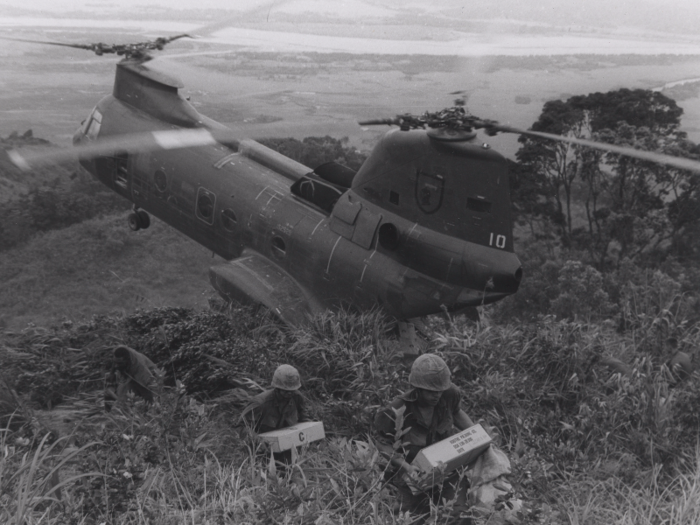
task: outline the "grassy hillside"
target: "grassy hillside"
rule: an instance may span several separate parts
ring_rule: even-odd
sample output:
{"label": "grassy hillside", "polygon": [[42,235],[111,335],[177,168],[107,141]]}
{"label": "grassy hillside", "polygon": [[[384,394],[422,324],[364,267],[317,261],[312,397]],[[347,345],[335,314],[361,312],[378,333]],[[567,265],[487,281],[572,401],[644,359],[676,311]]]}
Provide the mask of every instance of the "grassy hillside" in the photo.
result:
{"label": "grassy hillside", "polygon": [[[5,453],[0,458],[0,520],[4,523],[182,523],[409,524],[413,517],[395,512],[395,495],[383,479],[384,466],[371,440],[371,422],[374,412],[406,386],[409,365],[395,353],[395,344],[384,336],[386,326],[379,315],[324,315],[304,330],[286,331],[261,313],[240,309],[227,313],[164,308],[128,315],[97,316],[88,322],[57,328],[32,327],[3,337],[1,352],[5,385],[13,387],[17,397],[4,391],[6,404],[18,407],[14,422],[0,436]],[[453,371],[453,381],[463,390],[465,411],[488,428],[497,443],[510,456],[516,493],[527,502],[523,523],[590,524],[688,524],[700,521],[700,458],[697,451],[700,426],[700,381],[697,375],[681,379],[666,367],[656,351],[639,351],[637,341],[652,334],[662,338],[658,318],[649,318],[636,329],[620,333],[600,325],[543,318],[532,324],[495,325],[486,316],[481,324],[434,320],[429,349],[444,356]],[[324,421],[329,438],[302,451],[294,469],[284,475],[271,468],[254,439],[237,422],[242,407],[283,361],[300,369],[314,417]],[[138,402],[106,415],[102,410],[101,385],[115,343],[126,343],[152,357],[165,370],[167,387],[157,405],[148,409]],[[630,370],[622,373],[612,365],[614,355],[626,360]],[[697,346],[698,328],[686,327],[686,340]],[[435,508],[429,523],[445,523],[442,511]]]}
{"label": "grassy hillside", "polygon": [[158,220],[153,219],[150,229],[133,232],[127,227],[127,212],[86,221],[71,227],[39,234],[20,246],[0,252],[0,279],[3,289],[0,299],[0,326],[18,330],[29,322],[42,325],[64,320],[76,321],[97,314],[104,314],[115,311],[132,312],[136,308],[178,305],[188,307],[206,304],[212,292],[206,271],[212,263],[211,253]]}
{"label": "grassy hillside", "polygon": [[[396,495],[384,479],[384,464],[373,443],[371,423],[376,411],[406,387],[410,364],[401,354],[385,320],[378,314],[324,314],[302,329],[288,330],[263,312],[241,308],[222,310],[205,277],[212,255],[156,219],[148,230],[131,232],[126,224],[127,211],[96,216],[120,205],[81,185],[85,193],[41,188],[12,202],[21,213],[5,250],[0,251],[0,504],[0,524],[220,524],[410,524],[416,517],[396,512]],[[670,259],[649,269],[626,261],[605,275],[547,240],[530,239],[519,247],[526,276],[518,294],[483,310],[478,325],[462,319],[431,318],[428,349],[445,357],[464,396],[464,410],[486,427],[511,460],[513,485],[526,504],[522,523],[683,525],[700,522],[700,379],[696,369],[700,337],[697,267]],[[271,467],[261,446],[238,422],[242,407],[265,386],[279,363],[291,363],[301,371],[313,418],[324,421],[328,438],[303,450],[294,468],[285,474]],[[103,411],[102,388],[115,344],[127,344],[151,357],[165,372],[165,387],[156,406],[148,407],[134,400],[108,414]],[[688,368],[675,368],[670,360],[679,350],[688,355]],[[446,523],[443,510],[434,507],[429,523]],[[284,147],[301,153],[305,143],[284,141]],[[333,141],[320,141],[337,157]]]}

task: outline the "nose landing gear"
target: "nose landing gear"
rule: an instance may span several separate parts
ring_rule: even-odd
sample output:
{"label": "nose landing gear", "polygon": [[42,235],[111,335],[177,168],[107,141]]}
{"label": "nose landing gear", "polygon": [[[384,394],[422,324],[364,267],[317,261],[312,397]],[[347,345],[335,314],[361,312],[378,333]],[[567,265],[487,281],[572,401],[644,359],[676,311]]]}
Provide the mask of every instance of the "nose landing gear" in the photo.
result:
{"label": "nose landing gear", "polygon": [[133,231],[137,231],[141,229],[147,229],[150,225],[150,217],[146,211],[134,209],[134,212],[130,214],[128,218],[128,222],[129,228]]}

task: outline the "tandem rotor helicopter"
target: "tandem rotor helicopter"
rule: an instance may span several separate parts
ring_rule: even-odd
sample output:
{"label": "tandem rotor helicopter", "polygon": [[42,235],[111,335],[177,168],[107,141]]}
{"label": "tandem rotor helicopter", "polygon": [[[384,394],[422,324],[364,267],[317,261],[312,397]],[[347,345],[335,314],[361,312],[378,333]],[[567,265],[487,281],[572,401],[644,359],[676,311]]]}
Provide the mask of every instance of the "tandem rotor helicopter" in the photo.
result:
{"label": "tandem rotor helicopter", "polygon": [[124,57],[116,66],[113,92],[100,101],[75,133],[73,149],[56,152],[9,152],[13,162],[26,171],[36,165],[74,158],[98,180],[134,204],[127,223],[133,231],[150,227],[150,213],[226,260],[209,268],[211,284],[225,300],[264,305],[283,321],[296,326],[320,311],[348,307],[364,310],[378,307],[399,321],[493,303],[517,291],[523,274],[519,260],[514,254],[507,167],[503,156],[476,140],[478,128],[490,135],[507,132],[569,142],[700,172],[700,162],[568,137],[517,129],[474,117],[460,104],[442,111],[364,122],[360,125],[384,124],[397,126],[382,137],[358,172],[333,162],[309,168],[278,153],[201,114],[178,91],[183,85],[176,79],[148,67],[149,53],[187,34],[131,45],[40,43],[87,49],[99,55],[114,53]]}

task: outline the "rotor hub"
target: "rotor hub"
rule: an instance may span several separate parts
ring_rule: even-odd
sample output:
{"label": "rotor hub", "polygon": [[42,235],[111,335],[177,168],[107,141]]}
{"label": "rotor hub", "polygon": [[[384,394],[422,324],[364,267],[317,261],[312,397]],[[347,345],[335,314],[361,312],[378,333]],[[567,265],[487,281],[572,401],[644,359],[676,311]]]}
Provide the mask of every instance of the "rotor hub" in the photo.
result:
{"label": "rotor hub", "polygon": [[431,128],[427,130],[427,135],[432,139],[447,142],[457,142],[470,141],[477,137],[475,131],[469,131],[461,129],[445,128]]}

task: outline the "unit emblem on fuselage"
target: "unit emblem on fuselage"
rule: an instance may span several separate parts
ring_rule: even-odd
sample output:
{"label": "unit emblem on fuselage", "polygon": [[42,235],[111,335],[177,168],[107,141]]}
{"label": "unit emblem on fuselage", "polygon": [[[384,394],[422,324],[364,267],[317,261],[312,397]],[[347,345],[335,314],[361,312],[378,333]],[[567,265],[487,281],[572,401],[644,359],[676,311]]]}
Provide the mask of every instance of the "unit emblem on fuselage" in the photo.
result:
{"label": "unit emblem on fuselage", "polygon": [[422,211],[429,214],[437,211],[441,206],[443,197],[444,181],[444,177],[438,174],[434,174],[419,170],[417,174],[415,195],[417,204]]}

